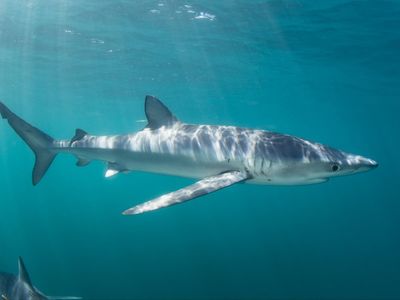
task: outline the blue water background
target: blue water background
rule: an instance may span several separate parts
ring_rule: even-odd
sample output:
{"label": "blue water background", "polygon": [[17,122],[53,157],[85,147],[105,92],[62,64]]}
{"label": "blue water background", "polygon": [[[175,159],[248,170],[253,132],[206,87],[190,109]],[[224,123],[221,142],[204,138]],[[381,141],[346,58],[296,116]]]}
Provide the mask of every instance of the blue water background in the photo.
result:
{"label": "blue water background", "polygon": [[129,133],[144,127],[143,99],[147,93],[161,98],[181,120],[189,123],[224,124],[267,129],[297,135],[378,160],[379,169],[364,174],[333,179],[321,185],[289,187],[238,185],[185,204],[138,216],[121,216],[122,211],[136,204],[192,183],[190,179],[135,172],[104,180],[105,165],[96,161],[83,169],[75,167],[75,157],[60,154],[41,183],[34,188],[31,184],[31,171],[35,156],[5,121],[0,124],[0,270],[16,272],[17,255],[23,255],[35,285],[48,294],[81,296],[90,299],[400,299],[399,111],[400,107],[400,1],[290,1],[198,1],[132,1],[110,0],[98,1],[2,0],[0,4],[0,99],[17,113],[55,138],[71,138],[78,127],[94,134]]}

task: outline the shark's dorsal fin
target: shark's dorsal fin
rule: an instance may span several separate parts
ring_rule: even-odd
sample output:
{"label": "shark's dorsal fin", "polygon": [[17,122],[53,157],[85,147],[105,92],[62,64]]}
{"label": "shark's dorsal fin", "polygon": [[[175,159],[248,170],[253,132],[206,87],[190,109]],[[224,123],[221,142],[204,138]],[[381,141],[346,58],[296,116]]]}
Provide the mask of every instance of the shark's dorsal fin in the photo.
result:
{"label": "shark's dorsal fin", "polygon": [[74,137],[70,140],[70,144],[72,144],[72,143],[81,139],[86,135],[87,135],[87,132],[83,130],[78,128],[79,129],[76,129]]}
{"label": "shark's dorsal fin", "polygon": [[33,288],[30,277],[27,271],[23,261],[22,257],[19,257],[18,261],[19,269],[19,280],[25,283],[31,288],[33,289]]}
{"label": "shark's dorsal fin", "polygon": [[177,122],[178,120],[162,102],[158,99],[152,96],[147,95],[145,99],[145,111],[148,122],[147,128],[153,129],[157,129],[163,126],[170,126]]}

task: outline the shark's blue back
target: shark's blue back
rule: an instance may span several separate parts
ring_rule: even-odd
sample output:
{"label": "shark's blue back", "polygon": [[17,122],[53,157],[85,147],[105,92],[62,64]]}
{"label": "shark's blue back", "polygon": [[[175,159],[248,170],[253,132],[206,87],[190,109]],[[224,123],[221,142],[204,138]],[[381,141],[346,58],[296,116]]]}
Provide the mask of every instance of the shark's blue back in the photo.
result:
{"label": "shark's blue back", "polygon": [[0,294],[1,300],[5,299],[9,299],[10,296],[13,292],[13,288],[14,290],[17,281],[17,277],[14,275],[8,273],[2,272],[0,272]]}
{"label": "shark's blue back", "polygon": [[49,297],[40,292],[37,288],[33,286],[29,275],[26,269],[23,261],[21,256],[18,261],[19,267],[19,272],[18,276],[8,273],[0,272],[0,300],[35,300],[58,299],[82,299],[79,297]]}

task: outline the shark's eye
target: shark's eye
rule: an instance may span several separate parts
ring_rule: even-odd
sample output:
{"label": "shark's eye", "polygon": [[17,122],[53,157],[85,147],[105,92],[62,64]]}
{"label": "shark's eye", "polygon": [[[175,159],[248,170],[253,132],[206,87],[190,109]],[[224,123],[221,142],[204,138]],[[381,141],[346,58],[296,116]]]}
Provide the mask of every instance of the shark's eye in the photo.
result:
{"label": "shark's eye", "polygon": [[331,167],[331,169],[334,173],[335,172],[339,170],[339,166],[337,164],[333,164]]}

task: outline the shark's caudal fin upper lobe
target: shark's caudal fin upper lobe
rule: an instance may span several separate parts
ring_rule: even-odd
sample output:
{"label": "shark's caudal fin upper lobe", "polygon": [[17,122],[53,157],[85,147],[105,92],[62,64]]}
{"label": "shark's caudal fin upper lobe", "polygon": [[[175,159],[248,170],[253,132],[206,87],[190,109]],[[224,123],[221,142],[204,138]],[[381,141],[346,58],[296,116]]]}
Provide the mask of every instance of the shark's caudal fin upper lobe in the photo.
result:
{"label": "shark's caudal fin upper lobe", "polygon": [[31,125],[19,117],[11,111],[4,104],[0,102],[0,113],[3,119],[7,119],[7,120],[10,125],[21,138],[25,141],[35,154],[36,159],[32,175],[32,181],[35,186],[38,183],[44,175],[54,159],[57,154],[51,150],[51,146],[54,140],[48,135],[37,128]]}

